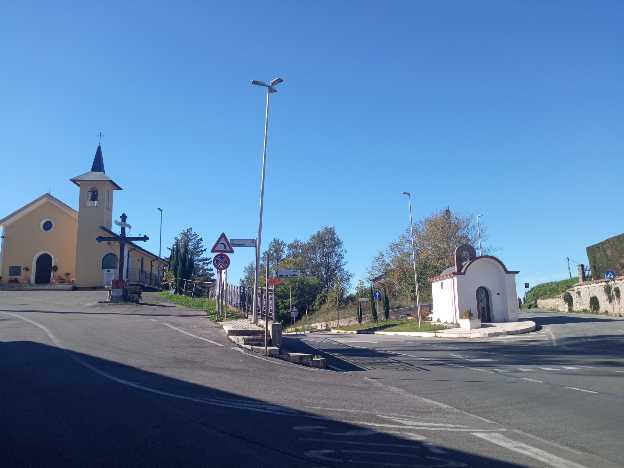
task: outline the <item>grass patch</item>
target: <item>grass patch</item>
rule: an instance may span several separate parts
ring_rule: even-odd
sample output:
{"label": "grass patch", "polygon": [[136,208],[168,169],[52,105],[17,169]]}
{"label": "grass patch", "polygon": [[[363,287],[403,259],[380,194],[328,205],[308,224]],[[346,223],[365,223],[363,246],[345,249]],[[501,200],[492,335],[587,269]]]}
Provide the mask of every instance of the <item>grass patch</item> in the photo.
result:
{"label": "grass patch", "polygon": [[[207,298],[193,298],[188,296],[172,294],[167,291],[161,291],[160,296],[175,304],[194,309],[200,309],[206,312],[208,318],[213,321],[219,321],[216,314],[216,303],[213,299]],[[228,307],[227,312],[228,319],[242,318],[242,314],[237,310],[231,307]]]}
{"label": "grass patch", "polygon": [[419,328],[417,320],[410,320],[384,329],[384,331],[399,332],[432,332],[446,329],[449,328],[443,325],[426,322],[422,322]]}
{"label": "grass patch", "polygon": [[414,332],[431,332],[447,328],[443,325],[428,323],[430,322],[422,322],[419,328],[417,320],[398,319],[394,320],[371,322],[342,327],[338,330],[349,331],[381,331]]}

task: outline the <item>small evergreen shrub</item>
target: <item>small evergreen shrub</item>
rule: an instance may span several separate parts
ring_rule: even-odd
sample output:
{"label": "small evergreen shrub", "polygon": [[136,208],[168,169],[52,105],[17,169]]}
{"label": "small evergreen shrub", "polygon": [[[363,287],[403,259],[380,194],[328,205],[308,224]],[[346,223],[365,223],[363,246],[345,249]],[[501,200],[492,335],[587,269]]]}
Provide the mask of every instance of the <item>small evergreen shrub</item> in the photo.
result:
{"label": "small evergreen shrub", "polygon": [[614,295],[615,297],[618,302],[620,302],[621,296],[621,292],[619,287],[617,286],[613,288]]}
{"label": "small evergreen shrub", "polygon": [[596,313],[598,313],[600,309],[600,304],[598,298],[595,296],[591,296],[590,299],[590,308],[591,312]]}
{"label": "small evergreen shrub", "polygon": [[573,308],[573,300],[572,296],[569,292],[565,292],[563,296],[563,300],[566,304],[568,309],[568,312],[572,312]]}
{"label": "small evergreen shrub", "polygon": [[607,283],[604,287],[604,291],[608,301],[610,304],[612,303],[614,298],[613,293],[612,287],[611,285]]}

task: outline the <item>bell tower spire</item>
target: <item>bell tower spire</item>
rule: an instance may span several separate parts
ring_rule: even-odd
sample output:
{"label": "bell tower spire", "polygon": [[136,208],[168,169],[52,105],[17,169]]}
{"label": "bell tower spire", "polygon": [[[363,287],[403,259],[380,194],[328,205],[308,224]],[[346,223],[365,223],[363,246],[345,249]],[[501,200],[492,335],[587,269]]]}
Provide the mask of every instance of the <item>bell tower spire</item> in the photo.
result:
{"label": "bell tower spire", "polygon": [[97,244],[96,238],[106,232],[102,228],[110,230],[112,226],[113,198],[113,192],[122,188],[105,174],[101,144],[98,144],[90,171],[70,180],[79,187],[78,216],[78,227],[76,251],[76,286],[81,287],[102,286],[103,280],[101,265],[103,256],[111,251],[109,244]]}
{"label": "bell tower spire", "polygon": [[98,145],[94,158],[91,169],[91,172],[98,172],[105,173],[103,157],[101,148],[101,144],[98,144]]}

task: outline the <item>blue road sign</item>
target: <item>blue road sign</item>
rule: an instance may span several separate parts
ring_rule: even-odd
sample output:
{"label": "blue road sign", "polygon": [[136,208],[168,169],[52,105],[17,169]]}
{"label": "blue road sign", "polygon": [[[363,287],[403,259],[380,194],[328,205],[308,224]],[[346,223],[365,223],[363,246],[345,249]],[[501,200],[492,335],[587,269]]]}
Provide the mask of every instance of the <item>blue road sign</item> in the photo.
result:
{"label": "blue road sign", "polygon": [[604,273],[605,280],[611,281],[615,279],[617,275],[616,274],[614,271],[610,270],[609,270]]}
{"label": "blue road sign", "polygon": [[375,301],[380,301],[381,299],[381,295],[380,290],[379,292],[378,290],[374,292],[374,297]]}

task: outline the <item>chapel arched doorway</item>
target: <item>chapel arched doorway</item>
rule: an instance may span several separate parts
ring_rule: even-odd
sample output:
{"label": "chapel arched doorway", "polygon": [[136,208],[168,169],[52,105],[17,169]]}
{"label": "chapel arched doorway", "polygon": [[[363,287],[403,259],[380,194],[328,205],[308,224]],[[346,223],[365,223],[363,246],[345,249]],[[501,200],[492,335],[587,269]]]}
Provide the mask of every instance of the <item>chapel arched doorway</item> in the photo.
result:
{"label": "chapel arched doorway", "polygon": [[42,253],[37,259],[35,265],[35,284],[49,284],[51,280],[52,272],[52,256],[46,253]]}
{"label": "chapel arched doorway", "polygon": [[491,322],[491,304],[489,291],[484,287],[482,286],[476,289],[477,310],[478,318],[483,322]]}

